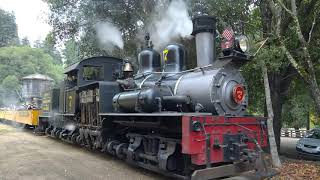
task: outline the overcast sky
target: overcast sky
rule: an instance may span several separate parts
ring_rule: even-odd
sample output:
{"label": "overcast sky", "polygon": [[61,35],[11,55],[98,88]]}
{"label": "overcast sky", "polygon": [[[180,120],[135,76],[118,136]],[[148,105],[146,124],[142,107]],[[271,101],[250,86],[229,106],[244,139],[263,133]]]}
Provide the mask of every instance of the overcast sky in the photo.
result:
{"label": "overcast sky", "polygon": [[31,43],[38,39],[43,40],[52,28],[51,26],[46,23],[48,15],[48,5],[41,0],[0,0],[0,8],[5,10],[14,12],[16,18],[16,22],[18,26],[18,30],[19,38],[28,37]]}

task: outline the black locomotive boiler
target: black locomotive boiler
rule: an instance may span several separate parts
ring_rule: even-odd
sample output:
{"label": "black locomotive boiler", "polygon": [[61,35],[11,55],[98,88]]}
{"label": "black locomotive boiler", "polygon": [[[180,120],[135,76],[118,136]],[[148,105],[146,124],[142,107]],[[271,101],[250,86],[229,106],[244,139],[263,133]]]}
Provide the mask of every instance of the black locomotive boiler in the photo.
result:
{"label": "black locomotive boiler", "polygon": [[214,40],[216,29],[216,21],[214,17],[200,16],[193,19],[193,33],[195,37],[197,54],[197,67],[193,69],[186,69],[186,51],[183,45],[175,44],[170,44],[163,50],[162,55],[155,51],[147,38],[147,45],[138,55],[139,68],[136,74],[131,78],[132,68],[128,62],[112,57],[97,57],[86,59],[67,68],[65,72],[67,78],[59,90],[59,98],[53,98],[56,102],[48,119],[48,126],[44,132],[50,136],[72,143],[111,154],[132,164],[170,176],[183,179],[208,179],[234,176],[244,172],[255,170],[250,176],[262,178],[273,175],[271,170],[264,166],[262,148],[268,146],[267,138],[266,119],[246,115],[246,110],[248,103],[248,93],[245,80],[238,69],[249,60],[245,52],[243,39],[233,37],[229,39],[227,48],[223,49],[224,57],[217,58],[215,53],[216,45]]}

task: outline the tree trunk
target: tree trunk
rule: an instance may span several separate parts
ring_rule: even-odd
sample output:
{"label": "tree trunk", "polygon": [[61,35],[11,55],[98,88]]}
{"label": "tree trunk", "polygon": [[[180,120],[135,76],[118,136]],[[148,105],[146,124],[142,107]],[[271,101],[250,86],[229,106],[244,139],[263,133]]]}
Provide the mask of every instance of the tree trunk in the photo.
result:
{"label": "tree trunk", "polygon": [[[279,97],[279,90],[277,89],[270,89],[271,95],[272,104],[273,110],[273,124],[275,139],[277,146],[278,151],[280,152],[281,137],[282,119],[282,110],[283,102],[282,97]],[[269,85],[271,85],[270,83]]]}
{"label": "tree trunk", "polygon": [[272,104],[274,116],[273,120],[273,124],[276,142],[277,144],[278,150],[280,150],[281,136],[280,138],[281,133],[282,123],[282,108],[285,101],[286,96],[287,98],[289,88],[292,81],[296,76],[297,74],[296,70],[290,65],[282,67],[277,71],[268,72],[269,85],[270,89]]}
{"label": "tree trunk", "polygon": [[[269,71],[268,73],[268,77],[270,92],[271,99],[273,111],[273,128],[278,151],[280,151],[280,133],[282,126],[282,113],[283,99],[284,99],[280,92],[281,88],[281,78],[282,80],[281,71],[283,71],[284,70],[280,70],[280,72],[274,72],[276,71],[271,72]],[[268,110],[266,104],[265,107],[265,112],[264,116],[267,117],[268,117]]]}
{"label": "tree trunk", "polygon": [[316,80],[315,76],[315,74],[313,78],[312,77],[310,81],[311,81],[309,86],[310,88],[311,93],[316,106],[316,111],[319,116],[320,112],[320,92],[319,87]]}
{"label": "tree trunk", "polygon": [[272,158],[272,162],[275,167],[281,167],[281,162],[278,154],[277,145],[275,140],[275,136],[273,128],[273,119],[274,117],[272,103],[270,92],[269,82],[268,77],[267,68],[265,64],[263,63],[262,67],[262,71],[263,75],[264,83],[266,98],[266,102],[268,114],[268,118],[267,123],[269,139],[271,156]]}

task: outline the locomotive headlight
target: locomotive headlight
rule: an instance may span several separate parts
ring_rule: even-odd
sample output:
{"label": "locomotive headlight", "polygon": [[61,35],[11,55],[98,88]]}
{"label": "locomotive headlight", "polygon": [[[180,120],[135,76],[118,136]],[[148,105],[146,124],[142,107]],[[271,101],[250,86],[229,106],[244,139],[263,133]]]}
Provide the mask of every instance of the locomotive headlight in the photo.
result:
{"label": "locomotive headlight", "polygon": [[248,40],[247,36],[242,35],[237,37],[236,38],[236,49],[242,51],[240,52],[244,52],[244,53],[248,51],[249,49],[249,38]]}
{"label": "locomotive headlight", "polygon": [[236,42],[235,47],[236,45],[236,50],[238,50],[244,53],[248,51],[249,49],[249,41],[247,37],[243,35],[236,37]]}

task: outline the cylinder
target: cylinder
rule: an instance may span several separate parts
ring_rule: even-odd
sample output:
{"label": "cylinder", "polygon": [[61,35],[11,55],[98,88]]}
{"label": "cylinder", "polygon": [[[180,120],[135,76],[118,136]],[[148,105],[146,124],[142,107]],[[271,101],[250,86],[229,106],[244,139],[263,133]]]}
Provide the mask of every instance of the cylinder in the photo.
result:
{"label": "cylinder", "polygon": [[216,48],[214,39],[216,30],[216,18],[211,16],[198,16],[193,19],[193,31],[192,35],[196,36],[195,37],[196,43],[197,61],[197,65],[198,67],[202,67],[213,63],[216,57],[215,56],[215,48]]}
{"label": "cylinder", "polygon": [[145,112],[149,113],[157,111],[159,109],[158,104],[161,97],[159,90],[160,89],[154,88],[147,88],[149,89],[144,89],[133,91],[123,92],[118,94],[113,97],[113,106],[117,111],[124,112]]}

